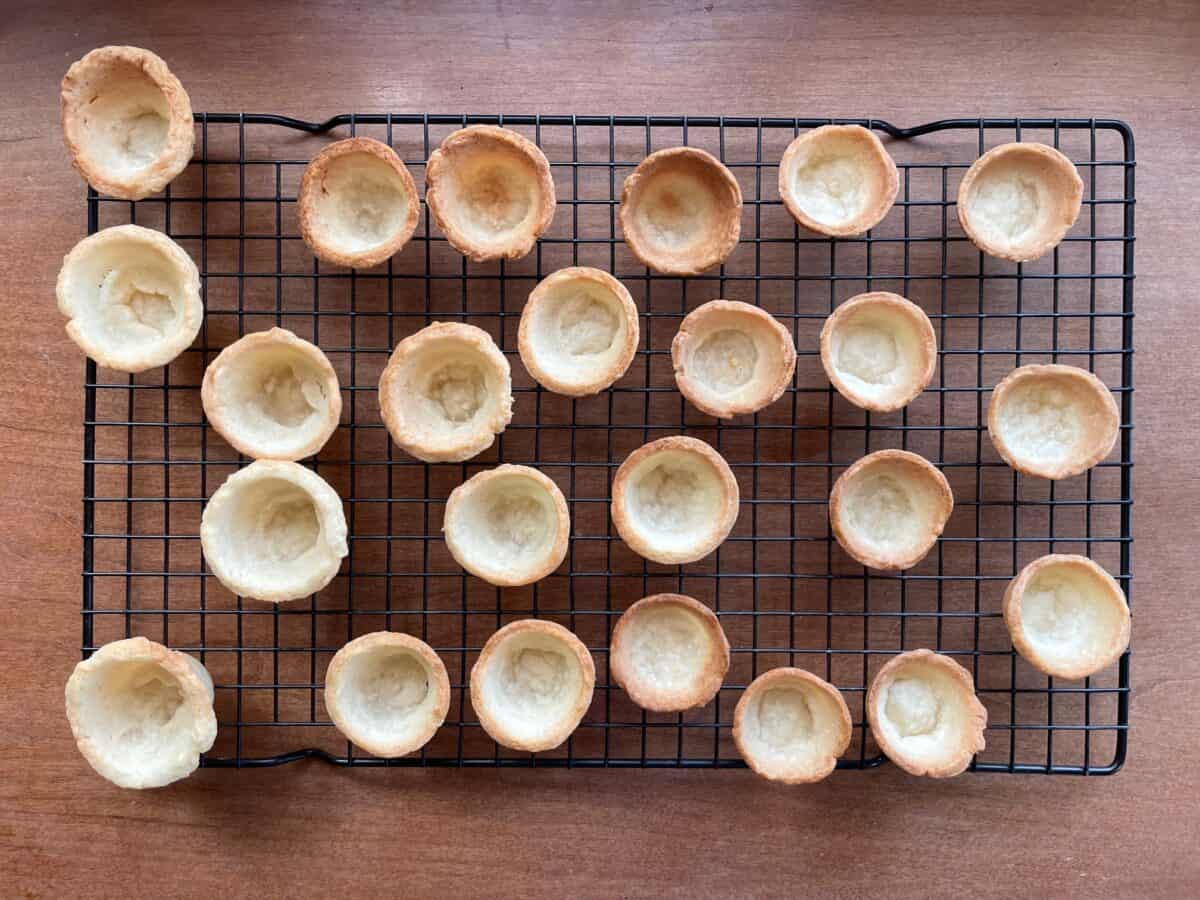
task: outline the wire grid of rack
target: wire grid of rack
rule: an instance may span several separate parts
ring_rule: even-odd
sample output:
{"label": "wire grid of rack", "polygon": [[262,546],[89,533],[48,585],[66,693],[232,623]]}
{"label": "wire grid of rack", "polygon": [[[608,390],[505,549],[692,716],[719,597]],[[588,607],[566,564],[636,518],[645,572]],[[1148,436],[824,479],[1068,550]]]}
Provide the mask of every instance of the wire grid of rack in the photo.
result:
{"label": "wire grid of rack", "polygon": [[[83,559],[83,654],[117,638],[139,633],[197,655],[214,675],[220,732],[206,766],[264,766],[309,757],[356,765],[741,767],[730,733],[733,705],[749,680],[775,665],[802,665],[838,685],[851,708],[855,731],[841,768],[865,768],[883,761],[863,721],[865,689],[883,661],[903,648],[936,647],[971,669],[989,716],[986,750],[972,763],[975,770],[1096,774],[1116,772],[1125,758],[1129,712],[1129,657],[1082,683],[1047,680],[1014,654],[999,612],[1003,587],[1020,566],[1047,551],[1086,553],[1130,587],[1134,154],[1131,131],[1119,121],[961,119],[902,129],[880,120],[853,120],[883,134],[902,174],[898,203],[879,226],[861,238],[830,240],[799,230],[777,197],[777,160],[792,137],[828,119],[559,116],[343,115],[317,124],[272,115],[198,114],[196,158],[163,195],[134,203],[88,194],[88,231],[129,221],[165,230],[190,252],[201,269],[207,320],[196,344],[167,368],[129,377],[86,364]],[[232,596],[205,570],[197,533],[202,504],[228,474],[246,463],[206,426],[198,397],[203,368],[239,335],[278,324],[320,344],[338,371],[345,397],[342,426],[311,465],[343,495],[350,527],[350,555],[330,587],[308,600],[274,606]],[[560,204],[551,228],[526,260],[475,265],[453,252],[425,214],[411,243],[385,265],[360,273],[317,263],[299,239],[294,202],[301,171],[316,150],[333,136],[373,135],[395,147],[423,188],[424,160],[450,130],[476,122],[514,127],[540,144],[551,162]],[[513,363],[515,416],[494,447],[464,465],[422,465],[393,447],[377,411],[377,377],[397,340],[436,320],[465,320],[489,330]],[[681,431],[709,441],[728,459],[742,487],[741,513],[731,537],[709,558],[681,568],[646,563],[615,538],[608,513],[610,475],[629,452],[648,440]],[[531,615],[555,619],[578,633],[597,660],[596,696],[578,731],[561,749],[534,756],[500,749],[481,731],[466,690],[471,665],[485,639],[501,624]],[[616,217],[622,181],[647,152],[680,143],[708,148],[733,170],[746,197],[741,243],[721,268],[687,280],[650,273],[623,246]],[[631,370],[608,392],[575,401],[543,391],[528,377],[515,353],[517,322],[527,293],[546,273],[571,264],[599,266],[625,281],[641,310],[641,344]],[[402,760],[378,760],[351,746],[330,723],[321,698],[325,666],[346,639],[386,627],[427,639],[448,666],[453,700],[445,725],[424,751]],[[1058,360],[1088,367],[1111,387],[1121,411],[1121,436],[1115,453],[1086,475],[1055,484],[1022,477],[1001,463],[983,432],[989,389],[1016,364]],[[457,483],[502,461],[535,465],[561,485],[572,512],[572,542],[565,566],[534,587],[499,590],[463,573],[447,554],[439,532],[445,498]],[[1041,140],[1073,158],[1085,182],[1083,211],[1064,243],[1045,259],[1018,266],[986,258],[965,240],[954,211],[958,180],[981,151],[1008,140]],[[855,565],[832,540],[824,504],[836,475],[865,452],[895,446],[915,450],[943,467],[956,496],[956,508],[939,546],[909,572],[884,574]],[[716,296],[758,303],[793,330],[799,352],[795,382],[777,403],[753,416],[719,422],[689,407],[674,389],[668,346],[684,314]],[[608,681],[606,648],[616,616],[642,595],[667,590],[691,594],[716,609],[733,645],[726,686],[708,707],[682,714],[643,713]],[[931,386],[903,412],[884,415],[857,411],[832,390],[820,369],[816,334],[835,304],[863,290],[894,290],[923,306],[939,334],[939,366]]]}

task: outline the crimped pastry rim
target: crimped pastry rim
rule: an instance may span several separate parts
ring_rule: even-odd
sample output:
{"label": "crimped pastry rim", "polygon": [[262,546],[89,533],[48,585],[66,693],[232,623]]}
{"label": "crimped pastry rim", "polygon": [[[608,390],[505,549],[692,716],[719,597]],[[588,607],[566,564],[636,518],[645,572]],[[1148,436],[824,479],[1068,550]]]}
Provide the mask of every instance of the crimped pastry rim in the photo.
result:
{"label": "crimped pastry rim", "polygon": [[[778,173],[778,190],[785,206],[794,219],[809,231],[830,237],[849,237],[864,233],[879,224],[893,206],[899,189],[898,171],[893,159],[874,132],[859,125],[831,125],[817,127],[796,137],[785,150],[780,161]],[[795,196],[789,178],[795,157],[808,143],[817,143],[828,137],[850,138],[860,145],[873,167],[882,172],[885,189],[873,197],[857,217],[839,226],[818,222],[806,213]]]}
{"label": "crimped pastry rim", "polygon": [[[647,155],[624,181],[618,214],[625,243],[636,258],[647,267],[664,274],[679,276],[694,276],[724,261],[732,253],[740,238],[743,199],[740,186],[730,170],[712,154],[695,147],[682,146],[663,149]],[[681,161],[696,164],[718,188],[715,192],[720,202],[724,193],[723,220],[714,238],[692,256],[677,262],[674,254],[660,253],[643,241],[632,217],[632,209],[641,185],[654,177],[660,171]]]}
{"label": "crimped pastry rim", "polygon": [[[338,376],[324,352],[316,345],[299,337],[289,330],[276,326],[266,331],[248,333],[223,349],[206,368],[201,384],[201,400],[204,413],[212,427],[238,452],[255,459],[273,459],[296,461],[317,453],[327,442],[337,428],[340,418],[342,403]],[[328,405],[322,426],[300,447],[287,454],[277,454],[266,451],[254,441],[239,433],[231,416],[226,415],[225,406],[218,395],[217,377],[223,366],[237,366],[242,357],[264,346],[273,344],[284,345],[299,352],[320,371],[325,388]]]}
{"label": "crimped pastry rim", "polygon": [[[658,593],[638,600],[623,612],[613,629],[609,653],[609,668],[611,679],[625,691],[637,706],[654,712],[678,712],[707,705],[719,693],[730,664],[730,645],[718,618],[711,609],[690,596],[674,593]],[[699,617],[707,638],[706,659],[700,675],[692,689],[679,695],[670,694],[642,681],[635,671],[624,643],[626,636],[636,628],[639,615],[650,609],[668,607],[685,610]]]}
{"label": "crimped pastry rim", "polygon": [[[561,490],[553,480],[537,469],[525,465],[503,464],[494,468],[482,471],[460,484],[450,493],[445,506],[443,531],[448,549],[457,563],[473,575],[499,587],[515,587],[535,583],[555,571],[566,557],[570,535],[570,523],[568,506]],[[523,478],[534,482],[549,495],[555,510],[555,527],[553,540],[546,545],[540,557],[525,568],[508,575],[491,567],[483,565],[476,559],[468,542],[460,541],[456,535],[457,513],[473,494],[484,489],[492,481],[514,477]]]}
{"label": "crimped pastry rim", "polygon": [[[518,352],[524,365],[536,382],[546,389],[565,396],[580,397],[593,395],[609,387],[625,374],[635,355],[640,336],[637,308],[628,290],[621,281],[609,273],[597,268],[582,266],[572,266],[555,271],[538,283],[530,294],[523,308],[518,329]],[[546,302],[553,289],[563,283],[576,280],[592,282],[601,286],[615,297],[621,309],[625,327],[625,338],[619,355],[608,365],[597,371],[586,381],[566,382],[553,376],[539,363],[537,343],[533,335],[532,316],[537,307]]]}
{"label": "crimped pastry rim", "polygon": [[[735,476],[724,458],[708,443],[692,437],[678,435],[661,438],[643,445],[632,452],[618,468],[612,484],[611,515],[620,537],[637,554],[652,561],[670,565],[684,564],[700,560],[717,549],[734,527],[740,508],[740,492]],[[688,453],[698,457],[711,467],[717,476],[723,501],[720,514],[707,532],[697,538],[689,550],[675,552],[660,551],[634,527],[625,512],[625,502],[631,474],[644,459],[657,453],[674,451]]]}
{"label": "crimped pastry rim", "polygon": [[[796,351],[791,332],[768,312],[760,307],[739,301],[714,299],[699,306],[684,318],[671,344],[671,357],[677,386],[682,395],[698,409],[717,418],[731,418],[735,415],[756,413],[778,400],[794,377],[796,361]],[[731,315],[750,324],[743,331],[753,339],[762,335],[778,344],[779,359],[773,370],[756,379],[758,388],[752,396],[742,401],[724,400],[704,388],[701,380],[692,378],[688,370],[692,343],[700,345],[709,332],[708,327],[710,319]]]}
{"label": "crimped pastry rim", "polygon": [[[857,407],[875,412],[891,412],[899,410],[913,402],[925,389],[932,379],[937,363],[937,346],[935,332],[927,314],[916,304],[901,295],[885,291],[873,291],[862,293],[850,298],[836,308],[826,319],[819,337],[820,360],[825,373],[839,394]],[[856,312],[864,308],[877,309],[883,308],[907,320],[919,335],[919,358],[921,362],[915,377],[910,380],[904,392],[887,404],[860,394],[841,376],[834,362],[832,344],[836,331]]]}
{"label": "crimped pastry rim", "polygon": [[[821,781],[834,771],[838,759],[848,748],[852,736],[853,726],[849,709],[842,694],[835,686],[807,670],[795,667],[778,667],[761,674],[748,685],[735,707],[732,732],[733,739],[740,755],[752,771],[768,780],[785,784],[807,784]],[[838,721],[840,727],[833,751],[819,756],[811,766],[786,773],[771,770],[762,760],[756,757],[745,739],[746,720],[750,707],[759,694],[780,682],[798,682],[804,683],[804,689],[814,690],[833,699],[839,712]]]}

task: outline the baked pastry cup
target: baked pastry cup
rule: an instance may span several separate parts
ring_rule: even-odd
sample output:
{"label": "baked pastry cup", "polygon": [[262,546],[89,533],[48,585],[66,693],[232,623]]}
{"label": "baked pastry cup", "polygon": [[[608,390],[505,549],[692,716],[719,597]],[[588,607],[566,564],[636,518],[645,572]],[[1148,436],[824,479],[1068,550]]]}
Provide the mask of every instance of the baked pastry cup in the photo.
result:
{"label": "baked pastry cup", "polygon": [[108,643],[76,666],[65,686],[66,713],[79,750],[96,772],[119,787],[139,789],[161,787],[186,777],[198,767],[200,754],[210,749],[217,733],[212,678],[202,664],[192,657],[140,636]]}
{"label": "baked pastry cup", "polygon": [[899,180],[896,165],[877,136],[871,131],[859,125],[825,125],[807,132],[794,139],[785,150],[779,166],[778,187],[784,205],[795,219],[808,230],[831,237],[847,237],[863,233],[877,225],[892,207],[898,192]]}
{"label": "baked pastry cup", "polygon": [[618,533],[631,549],[644,558],[666,564],[682,564],[697,561],[715,550],[727,537],[737,519],[740,499],[738,484],[729,466],[720,454],[704,441],[685,436],[671,436],[647,443],[630,454],[619,467],[612,485],[611,514]]}
{"label": "baked pastry cup", "polygon": [[867,694],[866,713],[872,733],[882,752],[898,766],[913,775],[942,778],[958,775],[968,767],[973,756],[984,749],[987,712],[976,696],[972,675],[950,657],[924,648],[899,654],[888,661],[875,677]]}
{"label": "baked pastry cup", "polygon": [[521,360],[534,379],[547,390],[573,397],[593,395],[610,386],[625,373],[634,357],[639,339],[638,311],[628,291],[623,284],[607,272],[587,267],[571,267],[558,270],[540,282],[530,295],[522,311],[518,336]]}
{"label": "baked pastry cup", "polygon": [[948,482],[939,469],[917,454],[895,448],[870,453],[853,464],[835,482],[829,501],[829,514],[835,538],[848,554],[863,565],[882,570],[898,570],[910,568],[922,559],[935,544],[953,510],[953,496]]}
{"label": "baked pastry cup", "polygon": [[794,377],[796,353],[790,331],[763,309],[743,302],[717,299],[703,304],[684,318],[670,348],[676,383],[683,396],[704,413],[720,418],[759,411],[779,398]]}
{"label": "baked pastry cup", "polygon": [[988,431],[996,450],[1008,465],[1025,474],[1056,480],[1083,473],[1104,459],[1115,445],[1120,426],[1118,409],[1110,391],[1099,378],[1084,369],[1057,364],[1023,366],[1014,370],[994,388],[988,409]]}
{"label": "baked pastry cup", "polygon": [[96,364],[124,372],[134,373],[170,363],[192,343],[201,326],[204,314],[198,269],[186,251],[163,233],[132,224],[106,228],[78,242],[65,257],[55,285],[59,311],[68,318],[66,333]]}
{"label": "baked pastry cup", "polygon": [[978,248],[989,255],[1010,261],[1021,262],[1039,258],[1059,244],[1079,216],[1084,185],[1073,163],[1056,149],[1039,143],[1022,143],[999,145],[978,158],[964,175],[957,197],[958,217],[965,233]]}
{"label": "baked pastry cup", "polygon": [[931,322],[920,307],[899,295],[887,292],[871,292],[857,295],[839,306],[826,320],[820,335],[821,362],[830,381],[842,396],[858,407],[877,412],[891,412],[905,407],[923,391],[933,376],[937,360],[936,338]]}
{"label": "baked pastry cup", "polygon": [[462,323],[433,323],[401,341],[394,350],[379,382],[379,398],[383,419],[396,445],[424,462],[459,462],[472,458],[492,445],[496,435],[503,431],[512,417],[511,371],[507,359],[488,334],[480,328]]}
{"label": "baked pastry cup", "polygon": [[682,276],[696,275],[724,261],[737,245],[740,234],[742,195],[738,183],[730,170],[709,153],[694,147],[677,147],[658,151],[647,156],[624,181],[619,216],[626,244],[639,261],[660,273]]}
{"label": "baked pastry cup", "polygon": [[353,743],[378,757],[391,758],[405,755],[420,749],[430,740],[445,720],[450,705],[450,684],[444,664],[428,644],[408,634],[380,631],[361,636],[345,644],[334,656],[327,669],[325,679],[325,705],[334,724]]}
{"label": "baked pastry cup", "polygon": [[192,156],[194,141],[192,109],[188,95],[162,59],[146,49],[128,46],[107,46],[93,50],[70,66],[61,84],[61,115],[65,142],[76,169],[98,192],[127,200],[138,200],[161,190],[185,168]]}
{"label": "baked pastry cup", "polygon": [[426,171],[426,201],[430,212],[452,247],[475,262],[502,259],[515,259],[526,256],[551,223],[556,207],[555,189],[547,158],[536,144],[512,130],[488,125],[476,125],[452,132],[430,156]]}
{"label": "baked pastry cup", "polygon": [[1117,660],[1129,645],[1131,626],[1130,614],[1125,595],[1115,580],[1102,568],[1087,557],[1067,554],[1050,554],[1028,563],[1009,584],[1003,598],[1003,615],[1014,645],[1019,653],[1037,669],[1046,675],[1068,679],[1083,679],[1102,670]]}
{"label": "baked pastry cup", "polygon": [[356,268],[368,268],[386,261],[409,241],[418,223],[420,204],[414,180],[400,158],[390,146],[372,138],[354,137],[329,144],[311,160],[302,176],[297,197],[299,230],[305,243],[318,258],[332,264]]}
{"label": "baked pastry cup", "polygon": [[229,476],[211,497],[202,512],[200,534],[203,553],[211,571],[226,588],[239,595],[276,603],[312,595],[331,582],[348,550],[346,522],[340,496],[321,476],[292,461],[258,460]]}
{"label": "baked pastry cup", "polygon": [[321,349],[278,326],[267,331],[248,334],[224,349],[206,368],[201,387],[201,399],[206,416],[216,431],[239,452],[254,458],[297,460],[318,452],[337,428],[342,406],[337,374]]}
{"label": "baked pastry cup", "polygon": [[494,633],[484,646],[470,674],[470,692],[472,706],[483,728],[498,744],[518,751],[535,752],[553,749],[563,743],[575,730],[591,703],[595,678],[594,664],[586,647],[571,631],[551,621],[527,619],[513,622]]}
{"label": "baked pastry cup", "polygon": [[448,548],[454,558],[464,569],[494,585],[508,587],[530,584],[540,580],[559,567],[566,555],[570,533],[568,506],[560,490],[551,479],[536,469],[526,466],[505,464],[476,474],[451,492],[446,504],[443,530]]}
{"label": "baked pastry cup", "polygon": [[755,773],[772,781],[790,784],[813,783],[824,779],[835,769],[838,758],[846,751],[852,736],[852,721],[846,702],[836,687],[808,671],[799,668],[781,667],[762,674],[749,685],[739,700],[734,713],[733,738],[741,756]]}
{"label": "baked pastry cup", "polygon": [[632,605],[622,614],[613,630],[609,656],[609,669],[612,678],[639,707],[656,712],[676,712],[707,705],[720,689],[730,664],[729,643],[716,615],[706,606],[690,597],[678,594],[658,594],[643,598]]}

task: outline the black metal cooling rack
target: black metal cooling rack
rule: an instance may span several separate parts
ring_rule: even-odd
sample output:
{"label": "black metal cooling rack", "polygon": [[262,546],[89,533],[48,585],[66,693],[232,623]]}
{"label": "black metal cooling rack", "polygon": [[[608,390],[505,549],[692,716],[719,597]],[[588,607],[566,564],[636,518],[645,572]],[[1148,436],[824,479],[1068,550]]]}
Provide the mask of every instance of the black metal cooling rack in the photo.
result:
{"label": "black metal cooling rack", "polygon": [[[902,130],[880,120],[852,120],[882,133],[901,171],[901,196],[881,225],[860,238],[833,241],[800,231],[783,208],[776,190],[777,160],[794,135],[831,120],[689,117],[344,115],[316,124],[273,115],[199,114],[195,159],[164,195],[134,203],[88,194],[88,231],[130,221],[164,230],[188,250],[200,266],[207,313],[197,344],[167,368],[128,377],[86,364],[83,559],[83,654],[116,638],[140,633],[199,656],[214,675],[220,732],[206,766],[264,766],[310,757],[352,765],[742,766],[729,734],[738,694],[755,675],[777,665],[801,665],[836,683],[849,702],[856,728],[841,768],[867,768],[883,761],[863,723],[864,691],[881,663],[900,649],[933,646],[968,666],[990,715],[986,749],[974,770],[1100,774],[1116,772],[1126,756],[1130,657],[1083,683],[1047,680],[1014,654],[999,612],[1002,589],[1021,564],[1049,551],[1087,553],[1130,588],[1134,158],[1132,133],[1123,122],[1086,119],[956,119]],[[332,585],[310,600],[274,607],[230,595],[204,568],[197,533],[202,502],[244,462],[206,426],[198,397],[203,366],[236,337],[277,323],[319,343],[338,369],[346,400],[339,433],[311,464],[341,492],[350,522],[350,556]],[[317,148],[334,136],[373,135],[396,147],[423,189],[424,162],[446,133],[474,122],[513,127],[540,143],[551,162],[560,201],[554,223],[533,254],[517,262],[474,265],[453,252],[424,216],[413,240],[386,265],[360,273],[317,264],[299,239],[294,202],[300,173]],[[514,363],[515,417],[494,448],[466,464],[425,466],[394,449],[377,413],[376,380],[394,343],[431,321],[468,320],[490,331]],[[608,516],[608,481],[623,457],[646,440],[681,431],[711,441],[739,478],[743,501],[737,527],[713,557],[683,568],[646,563],[615,538]],[[556,619],[579,633],[598,663],[595,699],[579,730],[561,749],[535,756],[500,749],[482,732],[467,700],[468,671],[485,639],[502,623],[531,615]],[[719,270],[687,280],[652,274],[626,252],[615,221],[621,182],[646,153],[680,143],[703,146],[722,158],[741,182],[745,203],[741,244]],[[516,326],[525,296],[541,276],[570,263],[604,267],[627,283],[642,312],[640,353],[627,375],[599,397],[571,400],[538,389],[516,359]],[[383,627],[412,632],[431,642],[448,666],[454,699],[445,725],[420,755],[386,762],[357,752],[328,721],[321,695],[324,666],[347,638]],[[566,565],[535,587],[500,591],[461,573],[439,537],[443,500],[458,482],[501,461],[536,465],[557,481],[570,501],[573,537]],[[1118,451],[1085,476],[1054,484],[1022,477],[999,461],[983,431],[989,388],[1017,364],[1054,360],[1089,367],[1111,386],[1122,413]],[[965,240],[953,209],[958,180],[981,151],[1008,140],[1039,140],[1059,147],[1076,162],[1086,185],[1083,213],[1064,243],[1045,259],[1019,266],[986,258]],[[835,476],[863,453],[889,446],[912,448],[944,468],[957,506],[942,541],[917,568],[896,575],[865,570],[848,559],[831,538],[824,506]],[[668,347],[681,318],[716,295],[760,304],[793,330],[800,354],[794,386],[759,415],[720,423],[688,407],[673,387]],[[608,682],[607,644],[616,616],[639,597],[664,589],[691,594],[717,609],[734,650],[727,684],[709,707],[679,715],[645,714]],[[895,290],[924,306],[939,333],[939,368],[931,388],[900,414],[865,414],[842,401],[820,372],[816,338],[825,315],[840,301],[870,288]]]}

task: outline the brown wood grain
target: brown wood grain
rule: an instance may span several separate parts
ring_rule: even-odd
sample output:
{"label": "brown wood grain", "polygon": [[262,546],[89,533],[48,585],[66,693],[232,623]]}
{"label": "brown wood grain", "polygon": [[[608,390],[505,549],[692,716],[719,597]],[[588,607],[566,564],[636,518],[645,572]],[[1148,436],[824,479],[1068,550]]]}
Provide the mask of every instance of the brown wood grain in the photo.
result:
{"label": "brown wood grain", "polygon": [[[565,4],[177,3],[9,4],[0,27],[0,308],[5,350],[0,375],[0,896],[262,895],[563,896],[917,895],[1186,896],[1200,889],[1197,813],[1200,673],[1193,567],[1200,493],[1194,462],[1200,419],[1194,400],[1197,232],[1200,12],[1191,2],[1091,3],[912,4],[710,3],[570,6]],[[876,115],[902,125],[955,115],[1097,115],[1129,120],[1138,140],[1133,725],[1129,763],[1112,779],[968,776],[943,784],[912,779],[889,766],[865,773],[840,772],[819,786],[785,791],[743,772],[341,771],[314,762],[265,771],[203,771],[171,790],[123,793],[94,776],[74,749],[62,710],[62,684],[79,655],[82,362],[53,306],[53,283],[62,255],[85,231],[83,188],[61,147],[57,85],[69,62],[105,42],[148,46],[166,58],[200,110],[272,111],[314,118],[345,111],[470,111]]]}

